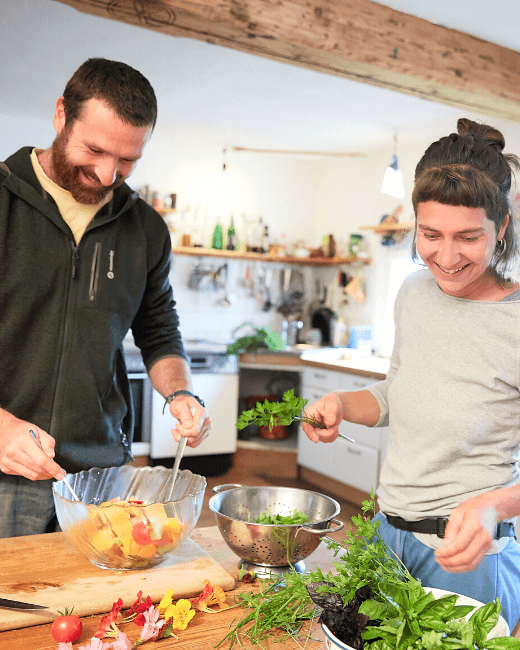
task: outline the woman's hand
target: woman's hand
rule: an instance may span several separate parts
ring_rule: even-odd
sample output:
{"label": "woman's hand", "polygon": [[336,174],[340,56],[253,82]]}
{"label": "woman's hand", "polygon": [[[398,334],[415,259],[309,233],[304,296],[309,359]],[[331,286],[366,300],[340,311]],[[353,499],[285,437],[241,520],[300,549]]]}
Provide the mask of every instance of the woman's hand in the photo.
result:
{"label": "woman's hand", "polygon": [[314,428],[310,423],[302,422],[302,428],[310,440],[314,442],[332,442],[339,436],[339,426],[343,418],[343,406],[338,392],[332,392],[305,409],[305,415],[310,418],[314,418],[318,421],[326,425],[327,429],[320,429]]}
{"label": "woman's hand", "polygon": [[206,410],[193,398],[189,396],[178,396],[170,402],[170,412],[174,418],[178,420],[176,427],[172,429],[172,434],[177,443],[182,437],[187,437],[187,446],[194,448],[201,444],[209,434],[212,422]]}
{"label": "woman's hand", "polygon": [[435,551],[435,559],[444,571],[455,573],[460,573],[474,570],[485,554],[491,547],[496,531],[498,516],[496,508],[496,499],[497,491],[490,491],[468,499],[452,511],[445,532],[444,545]]}

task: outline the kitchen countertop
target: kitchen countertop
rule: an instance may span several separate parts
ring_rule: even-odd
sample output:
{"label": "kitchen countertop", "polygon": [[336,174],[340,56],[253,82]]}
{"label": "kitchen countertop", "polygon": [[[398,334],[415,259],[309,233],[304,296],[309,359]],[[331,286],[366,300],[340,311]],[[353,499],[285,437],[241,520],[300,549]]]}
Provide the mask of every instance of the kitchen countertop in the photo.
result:
{"label": "kitchen countertop", "polygon": [[373,356],[365,357],[357,350],[350,348],[336,348],[300,344],[293,346],[289,346],[283,351],[272,351],[264,347],[249,353],[245,353],[240,356],[240,367],[266,367],[274,369],[278,367],[287,369],[287,366],[296,366],[298,371],[304,366],[311,366],[336,371],[343,372],[380,379],[385,378],[389,368],[389,359]]}

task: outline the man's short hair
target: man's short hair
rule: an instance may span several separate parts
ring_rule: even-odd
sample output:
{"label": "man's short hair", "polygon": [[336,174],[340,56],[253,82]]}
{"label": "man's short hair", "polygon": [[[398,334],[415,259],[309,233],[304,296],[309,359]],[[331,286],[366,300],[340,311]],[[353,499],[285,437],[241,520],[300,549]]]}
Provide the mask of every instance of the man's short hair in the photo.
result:
{"label": "man's short hair", "polygon": [[90,58],[79,67],[68,82],[63,94],[63,101],[65,113],[66,126],[70,127],[81,115],[84,105],[89,99],[96,98],[105,101],[115,112],[121,120],[135,126],[149,126],[154,127],[157,119],[157,103],[154,91],[148,80],[138,71],[124,63],[100,58]]}

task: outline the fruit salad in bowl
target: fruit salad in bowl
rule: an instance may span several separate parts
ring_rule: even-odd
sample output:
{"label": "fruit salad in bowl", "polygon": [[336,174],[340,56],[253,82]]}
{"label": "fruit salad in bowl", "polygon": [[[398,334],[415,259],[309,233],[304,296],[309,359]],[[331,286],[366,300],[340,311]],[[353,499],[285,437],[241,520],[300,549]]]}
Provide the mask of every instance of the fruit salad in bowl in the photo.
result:
{"label": "fruit salad in bowl", "polygon": [[61,481],[53,483],[53,493],[58,521],[61,528],[71,542],[95,565],[101,568],[126,570],[147,568],[160,564],[191,532],[199,519],[206,485],[206,479],[187,470],[180,471],[173,486],[172,470],[161,467],[149,467],[137,468],[127,465],[122,467],[96,468],[76,474],[69,474],[65,477],[81,501],[76,501],[65,483]]}

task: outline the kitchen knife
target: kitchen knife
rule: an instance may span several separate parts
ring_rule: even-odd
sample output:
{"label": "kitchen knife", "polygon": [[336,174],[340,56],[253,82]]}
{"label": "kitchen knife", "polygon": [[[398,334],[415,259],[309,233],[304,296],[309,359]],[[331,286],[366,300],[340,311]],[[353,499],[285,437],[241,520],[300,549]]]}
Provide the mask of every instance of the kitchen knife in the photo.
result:
{"label": "kitchen knife", "polygon": [[23,610],[34,610],[47,609],[47,607],[24,602],[18,601],[2,598],[0,598],[0,608],[14,609]]}

